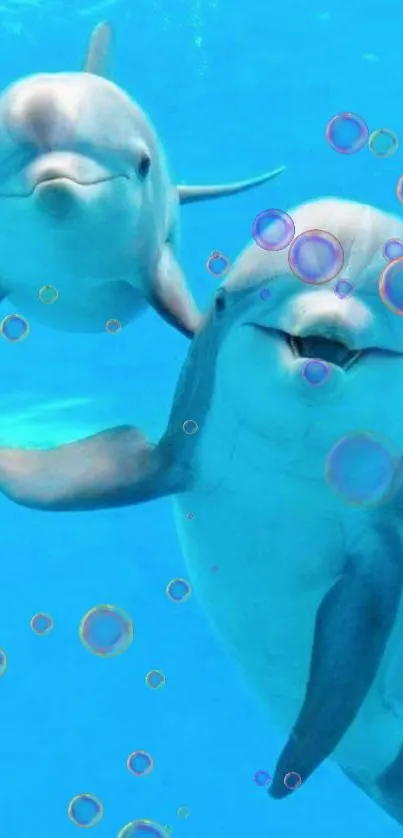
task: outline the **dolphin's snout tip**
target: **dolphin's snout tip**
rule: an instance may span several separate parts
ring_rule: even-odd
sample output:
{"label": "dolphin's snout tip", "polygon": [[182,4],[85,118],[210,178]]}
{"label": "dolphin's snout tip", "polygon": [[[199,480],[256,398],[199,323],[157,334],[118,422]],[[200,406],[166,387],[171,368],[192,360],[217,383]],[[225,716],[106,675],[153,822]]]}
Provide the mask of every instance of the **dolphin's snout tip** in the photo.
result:
{"label": "dolphin's snout tip", "polygon": [[73,184],[66,179],[49,179],[38,183],[34,190],[34,195],[40,209],[52,216],[56,218],[64,218],[72,211],[76,202],[74,194]]}

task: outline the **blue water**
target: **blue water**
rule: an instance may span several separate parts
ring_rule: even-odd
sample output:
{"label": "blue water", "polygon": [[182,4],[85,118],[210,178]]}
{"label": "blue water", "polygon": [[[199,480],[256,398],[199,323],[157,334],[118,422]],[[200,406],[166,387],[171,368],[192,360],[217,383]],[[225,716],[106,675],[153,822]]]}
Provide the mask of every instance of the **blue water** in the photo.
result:
{"label": "blue water", "polygon": [[[124,824],[136,818],[153,818],[171,827],[178,838],[328,837],[398,838],[401,829],[328,763],[290,801],[275,803],[252,780],[257,769],[273,770],[284,737],[262,713],[227,653],[213,633],[195,597],[177,606],[164,595],[168,580],[185,573],[168,500],[133,510],[54,516],[20,509],[1,498],[0,644],[8,654],[8,671],[0,683],[0,838],[68,838],[79,833],[66,814],[72,796],[87,791],[101,798],[105,815],[93,834],[100,838],[113,838]],[[0,7],[0,77],[2,86],[31,72],[79,69],[91,27],[106,15],[116,26],[115,79],[137,99],[155,122],[178,181],[222,181],[252,175],[284,163],[289,168],[279,180],[242,197],[183,209],[181,259],[200,306],[207,306],[217,282],[204,268],[210,252],[219,250],[232,260],[249,239],[253,218],[267,206],[289,207],[304,200],[329,194],[372,203],[385,210],[399,212],[394,186],[403,169],[402,151],[383,161],[364,151],[350,157],[335,154],[326,144],[324,133],[327,120],[341,110],[357,111],[372,129],[386,126],[403,135],[400,3],[388,1],[363,5],[361,1],[269,4],[263,0],[235,4],[229,0],[125,0],[86,7],[83,2],[10,2]],[[113,424],[132,422],[156,436],[163,430],[175,381],[186,351],[186,341],[150,312],[118,335],[72,336],[32,325],[29,340],[15,346],[1,341],[0,442],[43,444],[76,438]],[[132,647],[120,657],[109,661],[91,656],[78,640],[78,623],[87,609],[104,602],[116,603],[132,615],[136,631]],[[146,749],[155,759],[151,775],[137,779],[127,772],[126,758],[135,749]],[[54,631],[40,638],[29,629],[30,618],[41,610],[53,615]],[[164,670],[166,688],[153,692],[145,687],[144,676],[152,667]],[[190,816],[182,821],[176,812],[181,805],[189,808]],[[57,284],[56,277],[43,277],[43,282]]]}

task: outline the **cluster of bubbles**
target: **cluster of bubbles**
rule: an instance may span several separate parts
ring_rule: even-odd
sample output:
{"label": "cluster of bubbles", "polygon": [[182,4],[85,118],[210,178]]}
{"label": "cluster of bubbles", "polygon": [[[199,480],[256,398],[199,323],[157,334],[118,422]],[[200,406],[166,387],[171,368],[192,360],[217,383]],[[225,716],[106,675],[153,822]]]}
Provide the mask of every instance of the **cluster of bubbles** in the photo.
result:
{"label": "cluster of bubbles", "polygon": [[367,124],[364,119],[355,113],[347,112],[341,112],[332,117],[326,127],[326,138],[331,148],[341,154],[350,155],[358,152],[368,145],[368,149],[376,156],[382,158],[389,157],[397,151],[399,144],[398,136],[389,129],[383,128],[377,129],[370,133]]}
{"label": "cluster of bubbles", "polygon": [[[290,791],[293,791],[300,787],[302,783],[302,779],[299,773],[294,771],[290,771],[285,774],[283,782],[285,787]],[[272,778],[268,771],[264,769],[260,769],[255,772],[253,779],[254,783],[260,787],[267,787],[271,782]]]}

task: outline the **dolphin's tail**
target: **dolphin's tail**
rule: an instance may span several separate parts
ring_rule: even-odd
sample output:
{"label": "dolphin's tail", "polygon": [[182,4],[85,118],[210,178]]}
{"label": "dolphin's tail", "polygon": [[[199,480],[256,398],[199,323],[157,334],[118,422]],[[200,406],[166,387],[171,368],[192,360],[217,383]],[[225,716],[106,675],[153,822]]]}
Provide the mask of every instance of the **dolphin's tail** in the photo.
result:
{"label": "dolphin's tail", "polygon": [[276,177],[285,171],[286,166],[282,167],[254,178],[233,183],[217,185],[191,186],[177,186],[177,190],[180,203],[183,204],[212,199],[225,197],[249,190],[262,184]]}

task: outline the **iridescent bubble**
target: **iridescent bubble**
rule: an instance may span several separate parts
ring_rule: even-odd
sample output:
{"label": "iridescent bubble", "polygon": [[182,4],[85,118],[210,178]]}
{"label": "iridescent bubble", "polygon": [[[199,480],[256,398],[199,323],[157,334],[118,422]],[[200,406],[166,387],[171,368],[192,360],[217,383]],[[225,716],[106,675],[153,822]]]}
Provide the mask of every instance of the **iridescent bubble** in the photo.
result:
{"label": "iridescent bubble", "polygon": [[120,655],[130,647],[134,637],[134,627],[133,622],[129,614],[119,607],[114,605],[100,605],[89,610],[82,619],[79,626],[79,637],[86,649],[96,656],[110,658]]}
{"label": "iridescent bubble", "polygon": [[291,770],[285,775],[284,780],[284,784],[287,789],[293,791],[300,787],[302,783],[302,779],[299,773]]}
{"label": "iridescent bubble", "polygon": [[28,322],[25,318],[18,314],[12,314],[3,318],[0,324],[0,332],[2,337],[10,342],[20,342],[26,339],[30,332],[30,327]]}
{"label": "iridescent bubble", "polygon": [[137,838],[170,838],[170,833],[167,829],[159,823],[153,820],[143,819],[138,819],[127,824],[118,834],[118,838],[133,838],[134,835]]}
{"label": "iridescent bubble", "polygon": [[320,359],[309,359],[304,363],[302,370],[302,375],[309,385],[315,387],[322,385],[328,378],[330,374],[330,366],[324,361]]}
{"label": "iridescent bubble", "polygon": [[184,433],[188,435],[193,435],[197,433],[199,429],[198,425],[196,421],[192,419],[187,419],[189,420],[185,420],[182,426]]}
{"label": "iridescent bubble", "polygon": [[2,677],[5,673],[7,669],[7,655],[4,649],[0,648],[0,677]]}
{"label": "iridescent bubble", "polygon": [[270,298],[271,297],[271,293],[270,289],[266,288],[264,288],[260,290],[260,298],[264,301]]}
{"label": "iridescent bubble", "polygon": [[354,287],[352,283],[345,279],[338,279],[335,284],[335,288],[334,289],[335,293],[340,299],[344,299],[350,296],[354,292]]}
{"label": "iridescent bubble", "polygon": [[403,257],[389,262],[380,275],[379,284],[379,291],[382,302],[395,314],[403,316]]}
{"label": "iridescent bubble", "polygon": [[166,678],[164,674],[161,670],[152,670],[147,673],[145,680],[146,684],[150,688],[154,690],[159,689],[165,686],[166,682]]}
{"label": "iridescent bubble", "polygon": [[106,325],[106,329],[109,334],[116,334],[121,331],[122,327],[122,326],[119,320],[115,319],[111,319],[107,321]]}
{"label": "iridescent bubble", "polygon": [[129,755],[126,764],[128,769],[134,776],[139,777],[150,774],[154,766],[154,761],[150,754],[142,750],[138,750]]}
{"label": "iridescent bubble", "polygon": [[59,294],[58,290],[54,286],[50,285],[45,285],[40,288],[39,293],[39,300],[44,304],[48,305],[53,304],[58,300]]}
{"label": "iridescent bubble", "polygon": [[369,150],[376,156],[384,158],[392,155],[397,151],[399,144],[397,135],[389,129],[381,128],[372,132],[369,138],[368,143]]}
{"label": "iridescent bubble", "polygon": [[334,116],[327,125],[326,130],[326,138],[331,147],[336,151],[342,154],[351,154],[356,153],[363,149],[368,139],[368,127],[364,120],[356,114],[349,112],[343,112]]}
{"label": "iridescent bubble", "polygon": [[215,277],[220,277],[224,275],[227,271],[230,266],[229,259],[225,255],[218,251],[213,251],[207,260],[206,264],[206,268],[209,273]]}
{"label": "iridescent bubble", "polygon": [[383,255],[386,260],[391,261],[401,258],[403,255],[403,241],[399,238],[390,238],[385,244],[383,248]]}
{"label": "iridescent bubble", "polygon": [[182,578],[175,578],[169,582],[166,589],[166,593],[169,599],[174,602],[183,602],[189,599],[191,595],[192,591],[190,583],[186,580]]}
{"label": "iridescent bubble", "polygon": [[38,635],[46,635],[50,633],[54,627],[54,623],[52,617],[45,613],[41,612],[34,615],[31,620],[30,625],[31,629]]}
{"label": "iridescent bubble", "polygon": [[253,223],[252,230],[252,235],[257,245],[263,249],[269,251],[279,251],[287,247],[293,239],[295,234],[295,227],[292,218],[284,211],[277,209],[267,209],[257,215]]}
{"label": "iridescent bubble", "polygon": [[75,796],[70,802],[68,808],[68,815],[73,824],[79,827],[88,828],[96,826],[101,820],[103,816],[103,806],[100,800],[92,794],[85,793]]}
{"label": "iridescent bubble", "polygon": [[375,433],[364,431],[352,433],[338,441],[331,450],[326,460],[325,467],[325,473],[326,479],[331,488],[348,504],[363,507],[373,506],[389,499],[400,483],[402,474],[402,462],[400,453],[391,441]]}
{"label": "iridescent bubble", "polygon": [[265,770],[257,770],[254,776],[254,781],[258,786],[263,787],[269,785],[271,781],[271,777],[269,773]]}
{"label": "iridescent bubble", "polygon": [[314,229],[305,232],[296,237],[289,248],[288,259],[291,271],[300,279],[308,284],[319,285],[329,282],[337,276],[343,266],[344,258],[343,248],[337,238],[325,231]]}

